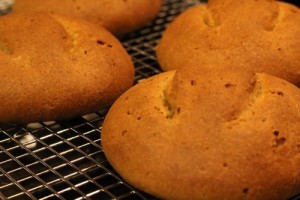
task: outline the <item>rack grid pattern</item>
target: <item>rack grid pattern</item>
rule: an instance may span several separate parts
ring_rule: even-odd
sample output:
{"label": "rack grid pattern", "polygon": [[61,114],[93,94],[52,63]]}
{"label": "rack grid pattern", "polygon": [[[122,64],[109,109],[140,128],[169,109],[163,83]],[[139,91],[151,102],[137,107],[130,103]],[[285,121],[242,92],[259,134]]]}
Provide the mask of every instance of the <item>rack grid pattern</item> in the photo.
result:
{"label": "rack grid pattern", "polygon": [[[107,111],[103,110],[91,114],[75,118],[67,121],[34,123],[22,126],[7,124],[0,124],[0,199],[18,200],[37,199],[41,200],[45,199],[49,200],[64,199],[86,199],[91,200],[95,199],[106,200],[110,199],[131,200],[157,200],[155,198],[135,189],[125,182],[109,164],[100,145],[101,139],[101,126]],[[122,43],[133,58],[134,63],[136,67],[136,83],[143,79],[150,77],[161,72],[158,64],[156,60],[154,49],[167,25],[180,13],[188,8],[203,1],[200,0],[166,0],[162,9],[159,15],[154,21],[144,28],[122,39]],[[300,196],[290,199],[293,200],[300,200]]]}
{"label": "rack grid pattern", "polygon": [[[18,200],[37,199],[47,199],[51,200],[58,199],[99,199],[103,200],[108,199],[137,200],[156,199],[133,188],[124,181],[114,170],[107,161],[100,145],[101,139],[101,126],[107,110],[97,112],[66,121],[34,123],[22,126],[7,124],[0,124],[0,199]],[[161,72],[157,63],[154,50],[161,35],[167,24],[171,21],[181,12],[191,6],[198,4],[200,0],[166,0],[160,14],[154,21],[144,28],[122,39],[123,44],[133,58],[136,68],[136,83],[145,78],[152,76]]]}

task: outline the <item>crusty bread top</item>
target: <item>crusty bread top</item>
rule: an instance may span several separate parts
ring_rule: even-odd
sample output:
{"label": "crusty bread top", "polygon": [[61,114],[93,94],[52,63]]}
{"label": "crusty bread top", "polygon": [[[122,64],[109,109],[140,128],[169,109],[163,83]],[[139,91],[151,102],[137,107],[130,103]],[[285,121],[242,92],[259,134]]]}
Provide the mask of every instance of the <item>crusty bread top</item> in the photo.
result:
{"label": "crusty bread top", "polygon": [[118,96],[132,85],[134,77],[134,68],[130,57],[117,39],[106,30],[81,20],[74,20],[56,15],[38,14],[13,14],[0,18],[0,89],[0,122],[16,122],[23,123],[36,121],[53,120],[63,119],[96,111],[111,104]]}
{"label": "crusty bread top", "polygon": [[236,200],[279,200],[286,199],[300,192],[300,91],[297,87],[286,81],[266,74],[247,73],[239,71],[221,70],[216,66],[209,66],[199,73],[197,66],[182,67],[175,73],[174,71],[166,72],[146,80],[130,89],[119,98],[111,108],[106,117],[102,129],[102,145],[107,158],[115,169],[130,183],[136,187],[163,199],[196,199],[211,200],[215,199]]}
{"label": "crusty bread top", "polygon": [[221,66],[228,66],[253,69],[253,71],[267,73],[288,80],[294,83],[300,84],[300,9],[290,4],[268,0],[209,0],[208,4],[205,4],[191,8],[178,17],[167,29],[157,49],[157,56],[162,68],[165,70],[175,69],[181,66],[200,63],[217,64]]}
{"label": "crusty bread top", "polygon": [[162,0],[75,0],[77,1],[69,0],[15,0],[15,3],[13,7],[13,12],[16,13],[47,12],[74,17],[81,18],[103,26],[116,35],[122,35],[133,31],[141,27],[147,23],[157,15],[161,8]]}

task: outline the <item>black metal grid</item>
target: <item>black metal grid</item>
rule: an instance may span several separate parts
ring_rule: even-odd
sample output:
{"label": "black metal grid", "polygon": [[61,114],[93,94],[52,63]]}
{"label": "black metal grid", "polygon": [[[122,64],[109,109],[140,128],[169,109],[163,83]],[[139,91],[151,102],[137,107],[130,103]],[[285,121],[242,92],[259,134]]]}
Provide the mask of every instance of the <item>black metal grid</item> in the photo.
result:
{"label": "black metal grid", "polygon": [[[24,200],[29,199],[97,199],[102,200],[111,199],[134,200],[144,200],[149,199],[153,200],[156,199],[133,188],[120,178],[107,161],[100,145],[101,135],[101,125],[106,114],[106,110],[79,117],[68,121],[35,123],[24,126],[11,125],[7,124],[0,124],[0,199]],[[149,25],[137,32],[123,39],[122,42],[130,54],[133,58],[136,68],[136,82],[154,75],[161,72],[155,57],[154,49],[161,35],[167,24],[171,21],[181,12],[191,6],[198,4],[202,0],[165,0],[165,3],[159,16]],[[296,197],[292,200],[299,200],[300,197]]]}
{"label": "black metal grid", "polygon": [[[156,199],[133,188],[120,178],[107,161],[100,145],[101,126],[106,113],[106,111],[99,111],[99,112],[66,121],[33,123],[23,126],[4,124],[0,124],[0,199],[22,200],[31,199],[119,199],[125,200]],[[136,82],[142,79],[152,76],[161,72],[155,58],[154,49],[161,35],[167,24],[171,21],[181,12],[191,6],[199,3],[199,0],[166,0],[159,16],[150,24],[139,31],[123,39],[122,42],[130,54],[133,58],[136,68]]]}

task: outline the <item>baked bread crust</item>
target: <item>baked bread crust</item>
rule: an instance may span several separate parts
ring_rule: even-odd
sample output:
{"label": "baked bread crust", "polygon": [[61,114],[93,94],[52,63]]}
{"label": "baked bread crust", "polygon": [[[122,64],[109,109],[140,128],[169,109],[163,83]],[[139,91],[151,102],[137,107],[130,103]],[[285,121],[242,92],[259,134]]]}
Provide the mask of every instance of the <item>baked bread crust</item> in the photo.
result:
{"label": "baked bread crust", "polygon": [[103,26],[116,35],[122,35],[133,31],[145,25],[159,13],[162,4],[162,0],[91,0],[87,1],[81,0],[42,0],[44,1],[36,0],[15,0],[15,4],[13,6],[13,13],[49,12],[56,14],[84,19],[99,25]]}
{"label": "baked bread crust", "polygon": [[61,120],[100,110],[112,104],[119,95],[132,86],[134,78],[134,68],[130,57],[119,41],[110,33],[104,29],[84,21],[71,19],[55,15],[41,14],[13,14],[0,18],[0,88],[0,122],[8,122],[23,123],[50,120]]}
{"label": "baked bread crust", "polygon": [[219,70],[217,66],[209,66],[199,73],[197,67],[190,66],[176,71],[166,72],[146,80],[131,88],[120,97],[111,108],[106,117],[102,128],[101,141],[105,154],[112,165],[124,179],[134,186],[151,194],[163,199],[197,199],[210,200],[214,199],[235,200],[278,200],[287,199],[300,192],[300,92],[298,88],[285,80],[264,74],[257,74],[226,70]]}
{"label": "baked bread crust", "polygon": [[256,72],[270,74],[290,81],[296,84],[300,84],[300,9],[294,5],[270,0],[259,0],[255,1],[243,0],[209,0],[208,4],[199,5],[188,10],[174,20],[169,26],[163,35],[162,39],[157,48],[157,56],[162,69],[166,71],[176,69],[181,66],[198,64],[216,64],[226,66],[245,68],[249,68]]}

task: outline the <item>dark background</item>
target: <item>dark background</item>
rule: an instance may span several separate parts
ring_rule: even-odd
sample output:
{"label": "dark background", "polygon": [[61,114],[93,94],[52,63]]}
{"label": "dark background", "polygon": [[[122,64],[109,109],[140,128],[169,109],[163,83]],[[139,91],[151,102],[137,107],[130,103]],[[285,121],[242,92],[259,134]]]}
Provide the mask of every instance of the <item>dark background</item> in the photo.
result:
{"label": "dark background", "polygon": [[292,3],[298,6],[300,6],[300,0],[283,0],[286,2]]}

